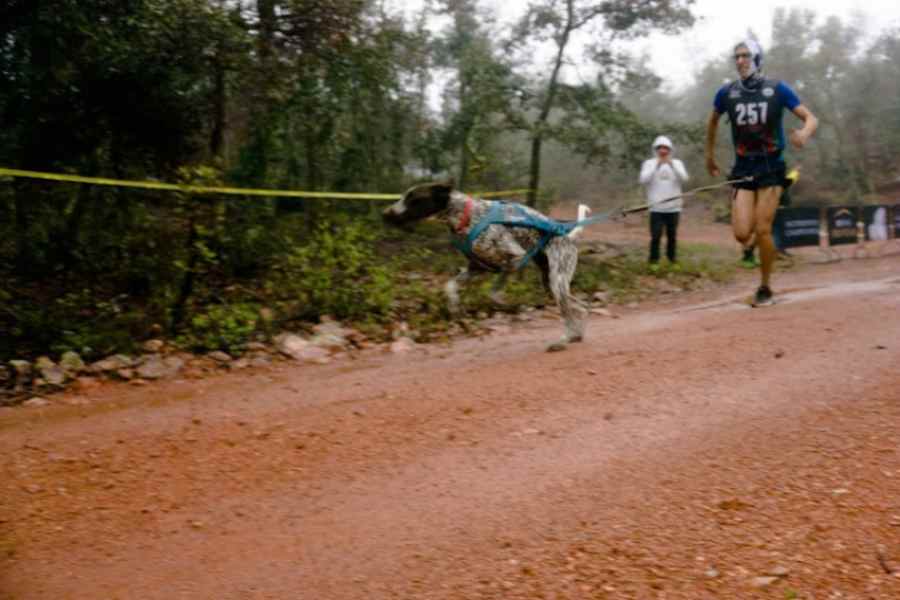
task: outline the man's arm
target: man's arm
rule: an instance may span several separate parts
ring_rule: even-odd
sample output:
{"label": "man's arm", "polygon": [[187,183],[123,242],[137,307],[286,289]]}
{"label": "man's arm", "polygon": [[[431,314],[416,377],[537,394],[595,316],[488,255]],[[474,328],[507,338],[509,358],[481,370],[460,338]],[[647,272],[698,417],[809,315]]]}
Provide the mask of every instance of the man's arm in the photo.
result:
{"label": "man's arm", "polygon": [[818,127],[818,119],[805,105],[801,104],[794,108],[792,112],[803,121],[803,126],[800,130],[792,129],[790,133],[790,140],[794,147],[799,149],[803,148]]}
{"label": "man's arm", "polygon": [[680,160],[676,159],[672,161],[673,167],[676,175],[681,182],[686,182],[689,180],[689,176],[687,172],[683,162]]}
{"label": "man's arm", "polygon": [[639,183],[645,185],[650,182],[657,169],[657,165],[658,161],[652,159],[644,161],[639,178]]}
{"label": "man's arm", "polygon": [[707,125],[705,151],[706,168],[709,174],[714,177],[719,177],[720,171],[715,160],[715,149],[719,120],[721,115],[716,110],[712,110],[708,118]]}

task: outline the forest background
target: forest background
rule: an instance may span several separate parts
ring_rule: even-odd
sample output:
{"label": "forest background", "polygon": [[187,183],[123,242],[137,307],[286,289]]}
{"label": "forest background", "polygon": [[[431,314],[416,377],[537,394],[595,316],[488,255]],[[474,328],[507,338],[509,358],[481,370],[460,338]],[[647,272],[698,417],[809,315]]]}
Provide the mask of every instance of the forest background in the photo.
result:
{"label": "forest background", "polygon": [[[630,42],[652,35],[690,36],[697,17],[692,0],[534,0],[511,23],[501,22],[478,0],[434,0],[411,12],[369,0],[10,0],[0,10],[0,167],[117,178],[311,191],[399,193],[413,183],[452,177],[460,189],[473,192],[520,188],[533,190],[524,200],[545,210],[557,202],[583,201],[598,210],[641,200],[635,176],[654,136],[670,135],[698,185],[712,182],[702,170],[702,127],[716,89],[734,75],[729,46],[708,62],[690,66],[696,77],[674,92]],[[450,317],[430,277],[444,276],[458,266],[434,241],[436,229],[411,237],[382,228],[378,202],[215,196],[51,183],[9,178],[0,183],[0,361],[75,350],[88,359],[130,350],[142,339],[165,336],[192,350],[241,352],[249,341],[317,322],[324,315],[351,322],[377,338],[401,320],[424,332]],[[767,72],[791,84],[822,121],[814,145],[788,160],[802,167],[804,183],[794,202],[815,204],[872,202],[900,173],[900,37],[895,27],[870,36],[858,22],[799,9],[775,11],[766,58]],[[583,275],[582,293],[614,286],[615,267]],[[720,141],[720,164],[730,164],[727,132]]]}

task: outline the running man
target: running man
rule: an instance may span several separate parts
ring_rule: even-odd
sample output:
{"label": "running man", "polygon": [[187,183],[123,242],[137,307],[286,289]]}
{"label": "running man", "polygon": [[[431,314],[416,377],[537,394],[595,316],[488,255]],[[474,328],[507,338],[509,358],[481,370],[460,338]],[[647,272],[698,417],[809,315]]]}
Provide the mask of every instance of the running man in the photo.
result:
{"label": "running man", "polygon": [[734,184],[732,211],[732,226],[735,239],[747,249],[755,242],[760,249],[761,283],[755,294],[753,306],[773,304],[770,280],[776,256],[772,235],[772,224],[785,184],[786,166],[782,154],[786,144],[782,121],[784,109],[790,110],[804,123],[801,129],[791,129],[789,138],[795,148],[803,148],[818,127],[818,120],[800,100],[795,92],[782,81],[767,78],[762,75],[763,52],[755,40],[745,40],[734,47],[734,58],[739,79],[720,88],[715,96],[714,107],[708,119],[705,153],[707,172],[716,178],[721,174],[714,155],[720,116],[729,115],[736,160],[729,179],[748,179]]}

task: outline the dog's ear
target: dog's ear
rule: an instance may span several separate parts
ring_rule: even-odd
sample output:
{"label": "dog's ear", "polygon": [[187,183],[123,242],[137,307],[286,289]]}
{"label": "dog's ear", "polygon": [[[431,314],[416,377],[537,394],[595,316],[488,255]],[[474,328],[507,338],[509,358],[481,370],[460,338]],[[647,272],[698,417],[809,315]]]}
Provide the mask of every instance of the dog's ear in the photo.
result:
{"label": "dog's ear", "polygon": [[432,205],[433,209],[438,210],[442,210],[447,209],[454,186],[452,181],[448,182],[441,182],[430,185]]}

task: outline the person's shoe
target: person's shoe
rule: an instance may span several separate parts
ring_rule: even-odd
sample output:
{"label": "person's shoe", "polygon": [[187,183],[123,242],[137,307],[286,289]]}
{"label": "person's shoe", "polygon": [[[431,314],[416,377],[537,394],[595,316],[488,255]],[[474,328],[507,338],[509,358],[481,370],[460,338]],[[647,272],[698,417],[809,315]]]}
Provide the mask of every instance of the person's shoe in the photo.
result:
{"label": "person's shoe", "polygon": [[749,249],[744,251],[740,264],[743,267],[747,269],[752,269],[757,268],[758,264],[755,258],[753,249]]}
{"label": "person's shoe", "polygon": [[648,271],[653,274],[655,274],[659,273],[660,269],[660,265],[658,263],[652,262],[654,263],[649,263],[648,267]]}
{"label": "person's shoe", "polygon": [[679,262],[671,262],[669,266],[670,271],[675,272],[677,273],[682,271],[682,268]]}
{"label": "person's shoe", "polygon": [[755,307],[769,306],[775,303],[771,289],[767,286],[760,286],[756,291],[752,306]]}

